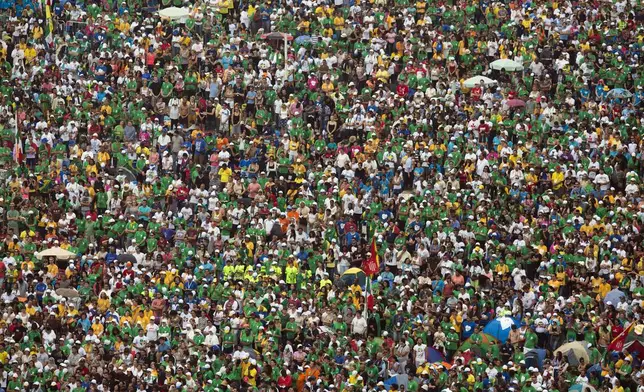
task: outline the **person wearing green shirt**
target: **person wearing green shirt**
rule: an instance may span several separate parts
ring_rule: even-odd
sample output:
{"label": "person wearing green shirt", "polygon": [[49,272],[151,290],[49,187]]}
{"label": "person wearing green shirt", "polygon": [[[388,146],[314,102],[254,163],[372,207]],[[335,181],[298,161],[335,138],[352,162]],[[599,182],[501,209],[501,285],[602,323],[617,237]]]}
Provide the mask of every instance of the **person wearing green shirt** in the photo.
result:
{"label": "person wearing green shirt", "polygon": [[294,341],[295,338],[298,330],[298,326],[296,322],[295,321],[295,317],[291,315],[290,320],[286,322],[285,327],[283,331],[285,333],[286,339],[290,341]]}
{"label": "person wearing green shirt", "polygon": [[453,356],[455,352],[458,348],[460,341],[460,336],[456,331],[454,326],[450,326],[449,332],[447,333],[445,347],[447,351],[447,359],[450,360]]}
{"label": "person wearing green shirt", "polygon": [[524,348],[529,349],[537,348],[536,347],[538,339],[538,336],[531,327],[526,330],[525,336],[524,334],[525,338]]}

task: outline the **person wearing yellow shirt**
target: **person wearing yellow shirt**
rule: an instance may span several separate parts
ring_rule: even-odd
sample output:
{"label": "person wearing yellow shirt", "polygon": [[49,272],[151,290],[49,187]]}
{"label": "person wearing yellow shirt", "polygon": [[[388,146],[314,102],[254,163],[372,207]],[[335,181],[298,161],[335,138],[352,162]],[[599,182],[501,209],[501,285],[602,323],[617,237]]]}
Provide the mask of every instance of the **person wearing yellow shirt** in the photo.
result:
{"label": "person wearing yellow shirt", "polygon": [[85,167],[85,171],[87,176],[88,176],[92,173],[98,173],[97,165],[96,164],[93,159],[89,158],[88,161],[87,165]]}
{"label": "person wearing yellow shirt", "polygon": [[595,277],[591,279],[591,283],[592,291],[597,294],[599,293],[600,288],[604,281],[605,280],[601,277]]}
{"label": "person wearing yellow shirt", "polygon": [[125,19],[121,19],[119,23],[117,28],[119,31],[124,33],[130,30],[130,24]]}
{"label": "person wearing yellow shirt", "polygon": [[99,151],[97,155],[97,159],[100,165],[101,164],[107,164],[110,160],[110,154],[106,151]]}
{"label": "person wearing yellow shirt", "polygon": [[333,19],[333,21],[334,27],[337,33],[338,32],[344,27],[345,22],[343,17],[339,14]]}
{"label": "person wearing yellow shirt", "polygon": [[101,113],[105,114],[106,115],[111,115],[112,113],[112,108],[106,100],[106,103],[101,106],[100,109]]}
{"label": "person wearing yellow shirt", "polygon": [[218,174],[220,177],[220,181],[225,184],[227,184],[230,180],[231,175],[232,177],[232,170],[225,164],[223,164],[220,169],[219,168]]}
{"label": "person wearing yellow shirt", "polygon": [[557,191],[561,191],[563,188],[565,177],[565,175],[562,170],[560,166],[558,165],[552,175],[551,181],[552,181],[553,190]]}
{"label": "person wearing yellow shirt", "polygon": [[387,83],[390,76],[389,73],[384,66],[381,66],[376,73],[376,79],[383,83]]}
{"label": "person wearing yellow shirt", "polygon": [[32,46],[34,45],[29,44],[25,50],[24,52],[25,60],[29,63],[30,63],[34,60],[37,55],[36,49]]}
{"label": "person wearing yellow shirt", "polygon": [[454,310],[450,316],[450,322],[454,327],[455,331],[460,334],[461,330],[461,326],[463,319],[461,314],[455,311]]}
{"label": "person wearing yellow shirt", "polygon": [[298,30],[299,31],[305,34],[308,34],[310,31],[310,23],[307,18],[304,18],[299,24],[297,28]]}
{"label": "person wearing yellow shirt", "polygon": [[95,316],[93,324],[92,323],[91,328],[96,336],[100,337],[103,333],[104,331],[104,327],[102,323],[100,322],[100,318]]}
{"label": "person wearing yellow shirt", "polygon": [[334,85],[330,79],[326,79],[328,80],[323,81],[321,88],[324,93],[330,93],[335,89]]}
{"label": "person wearing yellow shirt", "polygon": [[33,316],[38,310],[38,308],[30,303],[28,303],[25,308],[25,312],[31,316]]}
{"label": "person wearing yellow shirt", "polygon": [[79,313],[79,312],[76,308],[75,304],[73,303],[69,303],[69,307],[67,309],[67,316],[70,317],[76,317]]}
{"label": "person wearing yellow shirt", "polygon": [[175,275],[173,270],[169,270],[167,271],[161,271],[161,275],[163,278],[163,284],[167,286],[171,286],[169,285],[174,281]]}
{"label": "person wearing yellow shirt", "polygon": [[59,268],[56,264],[55,262],[49,262],[51,263],[47,265],[47,276],[51,278],[55,278],[58,274],[59,272]]}
{"label": "person wearing yellow shirt", "polygon": [[320,281],[319,284],[319,288],[322,289],[327,286],[332,285],[332,282],[329,278],[329,274],[325,272],[323,277]]}
{"label": "person wearing yellow shirt", "polygon": [[606,296],[612,289],[611,285],[607,282],[603,282],[599,287],[599,297],[601,298],[605,298]]}
{"label": "person wearing yellow shirt", "polygon": [[109,308],[111,304],[111,302],[106,293],[102,293],[100,297],[97,301],[97,305],[98,309],[101,313],[105,313]]}
{"label": "person wearing yellow shirt", "polygon": [[509,269],[507,265],[505,263],[501,262],[500,263],[496,265],[495,270],[496,273],[500,275],[503,280],[507,279],[507,275],[509,274]]}
{"label": "person wearing yellow shirt", "polygon": [[32,33],[34,40],[39,40],[44,34],[43,28],[41,26],[37,25],[32,29]]}
{"label": "person wearing yellow shirt", "polygon": [[529,16],[529,15],[526,14],[521,22],[522,26],[527,30],[530,30],[532,21],[531,20]]}

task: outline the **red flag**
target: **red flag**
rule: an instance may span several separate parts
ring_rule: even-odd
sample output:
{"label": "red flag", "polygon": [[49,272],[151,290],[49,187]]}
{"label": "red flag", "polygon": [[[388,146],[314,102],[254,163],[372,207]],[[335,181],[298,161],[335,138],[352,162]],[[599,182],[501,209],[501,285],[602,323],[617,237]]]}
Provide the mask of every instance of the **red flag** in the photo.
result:
{"label": "red flag", "polygon": [[367,276],[372,276],[379,273],[380,266],[379,261],[379,256],[377,252],[377,248],[375,238],[373,238],[370,247],[370,255],[363,261],[362,266],[363,270]]}
{"label": "red flag", "polygon": [[614,338],[608,346],[608,350],[611,351],[619,351],[621,352],[624,346],[627,337],[634,326],[635,323],[632,323],[627,327],[618,335]]}

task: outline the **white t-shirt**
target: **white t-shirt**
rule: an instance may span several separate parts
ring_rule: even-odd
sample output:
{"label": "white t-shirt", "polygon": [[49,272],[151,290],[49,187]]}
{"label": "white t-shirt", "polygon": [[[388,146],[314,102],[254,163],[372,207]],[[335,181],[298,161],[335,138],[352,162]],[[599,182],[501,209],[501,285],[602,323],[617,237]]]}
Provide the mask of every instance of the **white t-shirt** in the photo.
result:
{"label": "white t-shirt", "polygon": [[367,322],[365,318],[363,317],[355,317],[352,321],[352,329],[354,333],[359,334],[363,334],[366,332],[367,328]]}
{"label": "white t-shirt", "polygon": [[426,353],[425,353],[427,346],[426,344],[418,344],[413,347],[413,349],[415,362],[417,366],[424,364],[426,361]]}

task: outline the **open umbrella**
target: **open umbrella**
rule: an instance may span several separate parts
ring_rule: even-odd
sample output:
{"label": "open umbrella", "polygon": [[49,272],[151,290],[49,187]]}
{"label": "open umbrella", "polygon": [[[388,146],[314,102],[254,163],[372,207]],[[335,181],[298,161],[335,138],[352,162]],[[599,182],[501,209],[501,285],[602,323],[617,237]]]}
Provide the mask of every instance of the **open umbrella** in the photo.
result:
{"label": "open umbrella", "polygon": [[625,89],[621,88],[614,88],[607,93],[606,98],[611,99],[621,99],[630,98],[634,95],[631,92]]}
{"label": "open umbrella", "polygon": [[518,71],[522,71],[524,68],[522,64],[510,59],[500,59],[494,61],[490,64],[490,68],[494,70],[502,70],[510,72]]}
{"label": "open umbrella", "polygon": [[519,323],[511,317],[500,317],[496,319],[489,322],[483,330],[484,333],[488,334],[503,343],[506,341],[513,325],[518,325]]}
{"label": "open umbrella", "polygon": [[605,297],[604,299],[604,303],[607,304],[609,303],[615,306],[621,302],[621,299],[625,299],[626,297],[625,293],[620,290],[616,289],[612,289],[614,290],[609,291]]}
{"label": "open umbrella", "polygon": [[59,247],[50,248],[45,250],[41,252],[36,252],[35,255],[37,259],[41,259],[44,257],[55,257],[61,260],[65,260],[76,257],[76,254],[65,249]]}
{"label": "open umbrella", "polygon": [[261,38],[267,40],[284,40],[291,41],[293,40],[293,36],[289,34],[280,32],[272,32],[270,33],[263,34],[262,33]]}
{"label": "open umbrella", "polygon": [[120,262],[130,262],[134,264],[137,262],[137,261],[134,255],[130,254],[120,254],[122,255],[118,255],[117,260]]}
{"label": "open umbrella", "polygon": [[526,102],[520,99],[511,99],[506,102],[506,105],[511,108],[520,107],[524,107]]}
{"label": "open umbrella", "polygon": [[476,86],[476,85],[489,86],[497,84],[497,81],[484,76],[475,76],[468,79],[463,82],[463,86],[467,88],[472,88]]}
{"label": "open umbrella", "polygon": [[63,297],[70,298],[76,298],[80,297],[80,295],[77,290],[76,290],[72,288],[60,288],[56,290],[56,294]]}
{"label": "open umbrella", "polygon": [[568,357],[568,361],[571,365],[575,366],[579,364],[579,359],[582,358],[584,359],[585,363],[589,363],[590,359],[589,352],[587,346],[587,342],[583,341],[575,341],[568,343],[564,344],[555,350],[555,353],[560,352]]}
{"label": "open umbrella", "polygon": [[439,362],[441,363],[445,361],[443,354],[434,348],[432,347],[427,347],[426,352],[426,358],[427,362],[433,363],[437,363]]}
{"label": "open umbrella", "polygon": [[568,391],[571,392],[597,392],[596,388],[591,385],[587,383],[579,383],[581,384],[576,384],[571,386]]}
{"label": "open umbrella", "polygon": [[301,35],[294,39],[294,42],[301,45],[309,42],[313,39],[312,38],[310,35]]}
{"label": "open umbrella", "polygon": [[366,282],[366,276],[363,270],[359,268],[351,268],[344,272],[338,279],[337,284],[345,287],[356,283],[360,286],[364,286]]}
{"label": "open umbrella", "polygon": [[168,7],[158,11],[158,15],[163,19],[166,19],[174,21],[178,21],[180,22],[186,20],[189,15],[189,8]]}

